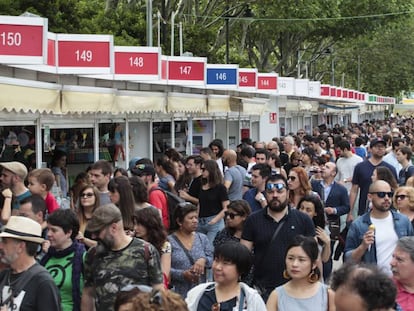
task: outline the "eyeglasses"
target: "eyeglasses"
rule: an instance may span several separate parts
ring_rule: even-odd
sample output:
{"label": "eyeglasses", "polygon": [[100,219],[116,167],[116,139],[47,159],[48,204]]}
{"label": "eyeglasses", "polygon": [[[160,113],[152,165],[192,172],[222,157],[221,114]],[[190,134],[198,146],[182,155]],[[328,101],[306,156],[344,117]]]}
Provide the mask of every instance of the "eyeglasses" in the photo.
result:
{"label": "eyeglasses", "polygon": [[392,198],[394,193],[392,192],[370,192],[370,194],[375,194],[380,198],[385,198],[385,196],[389,196],[387,197]]}
{"label": "eyeglasses", "polygon": [[296,177],[294,176],[288,176],[288,178],[286,179],[293,181],[297,180],[296,179]]}
{"label": "eyeglasses", "polygon": [[267,184],[266,185],[266,192],[268,193],[272,193],[276,191],[279,193],[281,193],[283,189],[287,188],[286,187],[285,184],[281,183],[269,183]]}
{"label": "eyeglasses", "polygon": [[399,195],[396,195],[396,200],[403,200],[408,197],[407,195],[403,194]]}
{"label": "eyeglasses", "polygon": [[79,196],[82,198],[90,198],[94,196],[94,193],[83,193]]}
{"label": "eyeglasses", "polygon": [[224,214],[225,218],[230,217],[228,218],[233,219],[237,216],[241,216],[240,214],[236,213],[225,212]]}

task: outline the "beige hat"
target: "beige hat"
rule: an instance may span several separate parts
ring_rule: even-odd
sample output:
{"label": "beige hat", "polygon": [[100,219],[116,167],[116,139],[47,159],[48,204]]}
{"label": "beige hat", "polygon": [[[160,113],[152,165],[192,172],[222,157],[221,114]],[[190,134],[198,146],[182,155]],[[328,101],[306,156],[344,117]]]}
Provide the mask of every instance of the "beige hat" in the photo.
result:
{"label": "beige hat", "polygon": [[41,225],[35,221],[27,217],[19,216],[11,216],[9,220],[0,234],[0,239],[5,237],[17,239],[26,241],[33,242],[40,244],[44,242],[44,239],[41,237],[42,231]]}
{"label": "beige hat", "polygon": [[119,208],[114,204],[110,203],[105,205],[100,206],[94,211],[91,219],[88,223],[86,229],[90,232],[96,232],[101,230],[105,227],[111,224],[122,220],[122,216]]}
{"label": "beige hat", "polygon": [[25,179],[28,173],[26,166],[22,163],[20,162],[14,161],[12,162],[6,162],[0,163],[0,166],[9,171],[10,171],[18,176],[23,180]]}

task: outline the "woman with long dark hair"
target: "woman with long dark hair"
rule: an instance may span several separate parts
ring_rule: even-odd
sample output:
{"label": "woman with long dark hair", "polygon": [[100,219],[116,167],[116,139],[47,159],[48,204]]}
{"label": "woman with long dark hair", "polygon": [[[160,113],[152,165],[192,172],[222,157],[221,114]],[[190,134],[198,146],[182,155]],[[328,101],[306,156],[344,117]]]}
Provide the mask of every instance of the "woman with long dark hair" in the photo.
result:
{"label": "woman with long dark hair", "polygon": [[210,242],[213,243],[215,237],[218,232],[224,228],[224,212],[226,211],[229,201],[226,187],[224,185],[222,175],[215,160],[206,160],[202,166],[202,185],[199,197],[199,222],[198,231],[206,234]]}
{"label": "woman with long dark hair", "polygon": [[96,241],[92,239],[92,235],[91,232],[87,231],[86,228],[89,221],[91,219],[96,208],[100,207],[100,200],[99,191],[93,184],[87,184],[80,188],[79,193],[79,200],[77,208],[77,215],[79,222],[79,232],[76,237],[77,240],[85,245],[86,249],[97,245]]}
{"label": "woman with long dark hair", "polygon": [[161,219],[159,212],[156,208],[150,207],[148,208],[136,209],[134,215],[134,222],[135,236],[140,238],[148,242],[155,246],[158,251],[160,255],[161,266],[164,277],[164,283],[168,289],[168,285],[170,277],[171,261],[171,245],[167,238],[167,233]]}
{"label": "woman with long dark hair", "polygon": [[134,225],[133,220],[135,205],[135,200],[133,194],[131,185],[128,178],[124,176],[119,176],[111,179],[108,185],[109,194],[111,202],[115,204],[121,211],[124,229],[133,235]]}

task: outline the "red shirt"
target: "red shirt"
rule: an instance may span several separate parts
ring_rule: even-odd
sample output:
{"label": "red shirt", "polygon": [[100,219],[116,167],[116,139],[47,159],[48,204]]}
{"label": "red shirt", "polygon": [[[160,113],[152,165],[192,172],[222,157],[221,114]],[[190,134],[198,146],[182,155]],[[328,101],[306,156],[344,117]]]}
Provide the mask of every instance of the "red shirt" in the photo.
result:
{"label": "red shirt", "polygon": [[158,209],[161,210],[162,214],[162,221],[164,225],[167,230],[169,229],[169,217],[167,200],[166,196],[162,190],[158,189],[153,189],[158,187],[159,186],[155,185],[153,186],[152,186],[149,192],[149,203]]}
{"label": "red shirt", "polygon": [[396,301],[401,307],[404,311],[414,311],[414,293],[411,293],[405,290],[405,289],[401,283],[394,279],[394,281],[397,287],[397,297]]}
{"label": "red shirt", "polygon": [[59,206],[57,202],[55,197],[54,197],[52,193],[48,192],[45,198],[45,201],[48,213],[49,214],[53,213],[55,210],[59,209]]}

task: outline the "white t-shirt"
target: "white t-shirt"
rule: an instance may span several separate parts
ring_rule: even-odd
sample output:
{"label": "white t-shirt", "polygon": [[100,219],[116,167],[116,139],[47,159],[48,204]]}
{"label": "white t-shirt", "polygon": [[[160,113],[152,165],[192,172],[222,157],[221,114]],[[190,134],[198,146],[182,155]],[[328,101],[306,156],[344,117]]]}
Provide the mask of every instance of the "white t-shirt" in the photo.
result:
{"label": "white t-shirt", "polygon": [[375,240],[377,260],[377,266],[386,273],[391,276],[392,275],[391,271],[390,264],[395,247],[398,240],[398,237],[394,229],[394,224],[392,214],[390,211],[389,214],[386,218],[382,219],[371,218],[371,222],[375,225]]}
{"label": "white t-shirt", "polygon": [[359,163],[363,161],[362,158],[354,154],[352,156],[348,158],[342,157],[338,158],[337,163],[336,162],[338,172],[335,178],[336,182],[342,181],[346,179],[350,181],[344,184],[344,185],[347,189],[349,194],[352,184],[352,178],[355,166]]}

